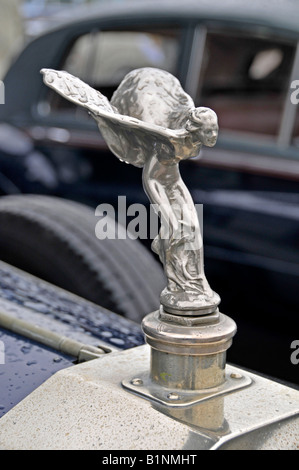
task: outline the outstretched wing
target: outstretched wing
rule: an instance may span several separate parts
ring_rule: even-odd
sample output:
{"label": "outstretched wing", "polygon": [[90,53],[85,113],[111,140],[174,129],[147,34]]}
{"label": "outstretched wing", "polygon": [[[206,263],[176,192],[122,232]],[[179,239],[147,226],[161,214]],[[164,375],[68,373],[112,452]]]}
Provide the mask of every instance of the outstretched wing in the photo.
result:
{"label": "outstretched wing", "polygon": [[78,78],[73,76],[67,72],[63,71],[58,71],[51,69],[42,69],[43,79],[46,85],[54,90],[59,94],[73,103],[81,106],[92,112],[100,112],[113,113],[114,111],[107,98],[96,90],[91,87]]}
{"label": "outstretched wing", "polygon": [[134,118],[120,114],[116,108],[112,106],[106,97],[79,79],[64,71],[58,71],[50,69],[42,69],[41,72],[44,77],[44,83],[65,98],[74,103],[88,110],[97,122],[100,130],[111,151],[121,160],[139,167],[143,167],[148,155],[152,155],[153,147],[163,147],[164,156],[168,154],[173,157],[175,153],[174,148],[186,135],[186,130],[173,130],[162,127]]}

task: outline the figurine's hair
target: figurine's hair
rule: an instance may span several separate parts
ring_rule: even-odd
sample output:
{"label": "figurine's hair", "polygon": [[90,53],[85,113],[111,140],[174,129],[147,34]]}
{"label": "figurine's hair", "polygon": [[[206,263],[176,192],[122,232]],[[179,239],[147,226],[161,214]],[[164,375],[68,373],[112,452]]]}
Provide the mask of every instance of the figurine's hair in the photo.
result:
{"label": "figurine's hair", "polygon": [[204,107],[199,107],[191,110],[189,114],[189,123],[187,123],[187,126],[188,130],[202,129],[203,128],[207,125],[209,127],[213,124],[217,126],[218,124],[217,115],[212,109]]}
{"label": "figurine's hair", "polygon": [[148,67],[134,70],[126,75],[111,99],[111,104],[116,107],[119,113],[161,126],[172,129],[178,129],[184,127],[189,114],[189,110],[194,107],[193,99],[183,90],[178,79],[166,71]]}

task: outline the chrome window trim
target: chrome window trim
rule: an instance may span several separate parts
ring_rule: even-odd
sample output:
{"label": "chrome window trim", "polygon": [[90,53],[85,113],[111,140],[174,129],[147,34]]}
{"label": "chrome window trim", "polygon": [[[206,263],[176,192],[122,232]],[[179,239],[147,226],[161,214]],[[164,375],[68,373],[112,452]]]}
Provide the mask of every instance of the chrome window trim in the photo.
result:
{"label": "chrome window trim", "polygon": [[[296,116],[297,106],[292,103],[290,97],[290,87],[287,91],[286,96],[284,108],[279,132],[277,142],[278,146],[283,147],[290,147],[295,123]],[[291,74],[290,79],[289,88],[292,81],[299,78],[299,42],[298,40]]]}
{"label": "chrome window trim", "polygon": [[187,75],[186,74],[185,88],[186,92],[194,99],[195,99],[200,85],[199,81],[201,74],[201,70],[205,48],[206,43],[207,29],[203,24],[198,23],[195,27],[193,32],[193,36],[191,50],[189,60]]}

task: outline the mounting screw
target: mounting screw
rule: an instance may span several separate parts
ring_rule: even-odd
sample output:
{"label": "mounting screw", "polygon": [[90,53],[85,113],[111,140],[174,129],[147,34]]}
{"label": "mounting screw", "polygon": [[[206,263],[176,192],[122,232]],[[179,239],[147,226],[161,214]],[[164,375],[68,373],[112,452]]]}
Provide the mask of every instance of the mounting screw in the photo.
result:
{"label": "mounting screw", "polygon": [[181,397],[177,394],[178,393],[172,392],[168,394],[167,397],[170,400],[177,400]]}
{"label": "mounting screw", "polygon": [[241,374],[237,373],[231,373],[230,376],[232,379],[241,379],[243,376]]}
{"label": "mounting screw", "polygon": [[135,378],[131,380],[131,384],[137,386],[143,385],[143,380],[139,378]]}

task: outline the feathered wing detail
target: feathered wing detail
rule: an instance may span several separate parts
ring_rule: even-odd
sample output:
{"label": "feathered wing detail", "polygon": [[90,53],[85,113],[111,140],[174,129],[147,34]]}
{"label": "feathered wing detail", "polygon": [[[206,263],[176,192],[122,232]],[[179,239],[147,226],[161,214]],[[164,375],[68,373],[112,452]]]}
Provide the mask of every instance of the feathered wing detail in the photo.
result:
{"label": "feathered wing detail", "polygon": [[83,107],[92,112],[104,112],[113,113],[114,111],[107,98],[96,90],[91,87],[78,78],[73,76],[65,71],[58,71],[50,69],[42,69],[41,72],[43,76],[44,83],[49,87],[53,89],[62,96],[75,104]]}
{"label": "feathered wing detail", "polygon": [[50,69],[42,69],[41,72],[44,77],[44,83],[65,98],[89,111],[98,124],[100,130],[110,150],[121,160],[138,167],[142,167],[147,159],[147,157],[152,155],[153,151],[163,147],[163,156],[171,158],[175,153],[175,147],[179,146],[186,135],[186,132],[181,130],[178,131],[172,130],[128,116],[123,115],[119,113],[116,107],[112,106],[106,97],[79,79],[64,71],[58,71]]}

